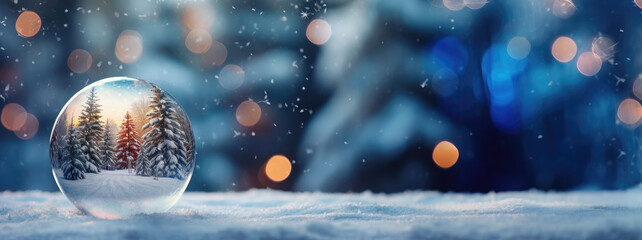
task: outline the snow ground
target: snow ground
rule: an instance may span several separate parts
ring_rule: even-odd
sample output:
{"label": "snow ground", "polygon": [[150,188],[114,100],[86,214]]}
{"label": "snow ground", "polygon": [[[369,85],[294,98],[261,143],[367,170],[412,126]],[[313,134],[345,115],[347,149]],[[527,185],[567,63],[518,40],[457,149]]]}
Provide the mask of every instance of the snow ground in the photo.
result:
{"label": "snow ground", "polygon": [[556,193],[536,191],[481,194],[463,194],[414,191],[396,194],[375,194],[367,192],[356,194],[296,193],[267,190],[253,190],[245,192],[208,193],[186,192],[175,207],[163,214],[137,215],[123,220],[105,220],[82,214],[60,192],[4,192],[0,194],[0,239],[64,239],[71,238],[94,239],[208,239],[212,238],[233,239],[374,239],[609,239],[642,239],[642,188],[623,191],[595,191]]}
{"label": "snow ground", "polygon": [[[80,207],[94,215],[104,218],[118,218],[136,213],[149,213],[163,211],[168,209],[176,202],[187,186],[188,181],[162,177],[157,178],[140,176],[126,170],[116,170],[114,171],[104,170],[97,174],[91,173],[85,173],[85,179],[77,180],[68,180],[63,177],[58,178],[58,183],[63,189],[65,194],[72,199]],[[63,176],[60,170],[56,169],[56,176]]]}

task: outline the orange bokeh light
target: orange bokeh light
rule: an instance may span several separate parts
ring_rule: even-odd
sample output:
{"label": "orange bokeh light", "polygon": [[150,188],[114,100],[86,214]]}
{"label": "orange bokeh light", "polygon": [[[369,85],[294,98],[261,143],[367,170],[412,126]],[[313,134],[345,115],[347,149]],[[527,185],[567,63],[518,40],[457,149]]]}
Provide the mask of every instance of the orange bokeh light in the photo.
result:
{"label": "orange bokeh light", "polygon": [[39,122],[37,118],[32,114],[31,113],[27,113],[27,115],[25,123],[18,129],[14,131],[15,135],[21,139],[26,140],[30,139],[35,136],[38,131],[39,126]]}
{"label": "orange bokeh light", "polygon": [[280,155],[275,155],[270,158],[266,164],[265,169],[266,174],[269,179],[275,182],[280,182],[286,179],[290,174],[292,169],[292,165],[287,157]]}
{"label": "orange bokeh light", "polygon": [[260,120],[262,111],[260,107],[257,103],[253,101],[248,100],[241,103],[237,108],[235,116],[238,122],[242,125],[248,127],[254,126]]}
{"label": "orange bokeh light", "polygon": [[210,48],[212,44],[212,40],[211,35],[207,31],[200,29],[194,29],[188,33],[185,39],[185,44],[189,51],[196,53],[203,53],[207,52]]}
{"label": "orange bokeh light", "polygon": [[142,36],[138,32],[131,30],[124,30],[119,36],[116,42],[115,51],[116,56],[121,62],[126,63],[133,63],[137,61],[140,57],[142,53],[143,49],[143,45]]}
{"label": "orange bokeh light", "polygon": [[224,44],[221,43],[217,41],[213,41],[209,51],[206,52],[202,54],[202,58],[204,63],[208,66],[218,66],[222,65],[225,61],[227,57],[228,53],[227,49]]}
{"label": "orange bokeh light", "polygon": [[42,25],[41,19],[38,14],[32,11],[23,11],[18,17],[15,24],[15,28],[18,34],[23,37],[32,37],[36,35],[39,31]]}
{"label": "orange bokeh light", "polygon": [[556,39],[553,44],[551,51],[554,58],[560,62],[565,63],[571,61],[575,56],[577,52],[577,46],[573,39],[563,36]]}
{"label": "orange bokeh light", "polygon": [[92,62],[92,57],[90,53],[85,50],[81,49],[76,49],[70,53],[67,63],[70,70],[74,72],[75,73],[83,73],[89,70],[91,66]]}
{"label": "orange bokeh light", "polygon": [[636,0],[634,1],[637,6],[642,9],[642,0]]}
{"label": "orange bokeh light", "polygon": [[630,98],[625,98],[620,104],[617,111],[617,115],[619,120],[624,123],[629,125],[633,125],[638,123],[642,117],[642,106],[637,100]]}
{"label": "orange bokeh light", "polygon": [[184,11],[182,17],[183,24],[190,30],[196,29],[200,29],[207,30],[213,25],[214,21],[214,9],[209,4],[205,3],[193,3],[188,6]]}
{"label": "orange bokeh light", "polygon": [[580,73],[586,76],[593,76],[597,74],[600,70],[602,65],[602,60],[598,57],[592,52],[583,52],[578,58],[577,63],[577,67]]}
{"label": "orange bokeh light", "polygon": [[455,145],[450,142],[446,141],[442,141],[435,146],[432,157],[435,164],[442,168],[446,169],[451,167],[457,162],[459,155],[458,150]]}
{"label": "orange bokeh light", "polygon": [[320,19],[316,19],[311,21],[306,30],[306,36],[310,42],[316,45],[321,45],[326,43],[330,38],[332,34],[331,26],[327,21]]}
{"label": "orange bokeh light", "polygon": [[20,129],[25,123],[27,119],[27,113],[25,109],[21,105],[14,103],[9,103],[3,107],[0,117],[3,126],[10,131],[14,131]]}

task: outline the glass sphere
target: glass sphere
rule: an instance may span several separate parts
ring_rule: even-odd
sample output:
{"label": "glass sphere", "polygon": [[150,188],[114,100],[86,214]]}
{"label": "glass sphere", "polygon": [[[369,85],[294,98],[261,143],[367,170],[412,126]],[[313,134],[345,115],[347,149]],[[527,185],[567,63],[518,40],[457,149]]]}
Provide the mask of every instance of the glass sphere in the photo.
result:
{"label": "glass sphere", "polygon": [[54,178],[63,194],[78,208],[84,212],[100,218],[115,219],[142,213],[156,213],[166,211],[176,203],[188,185],[193,171],[195,160],[194,138],[190,123],[181,106],[166,92],[155,85],[146,81],[124,77],[114,77],[98,81],[84,88],[77,93],[65,104],[56,120],[50,139],[50,157]]}

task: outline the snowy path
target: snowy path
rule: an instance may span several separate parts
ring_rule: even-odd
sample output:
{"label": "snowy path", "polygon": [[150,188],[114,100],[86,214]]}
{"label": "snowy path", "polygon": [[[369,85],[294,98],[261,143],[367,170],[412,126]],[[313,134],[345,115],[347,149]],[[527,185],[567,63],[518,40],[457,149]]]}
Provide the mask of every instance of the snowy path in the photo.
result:
{"label": "snowy path", "polygon": [[174,208],[163,214],[140,215],[124,220],[104,220],[81,214],[59,193],[37,192],[5,192],[0,195],[0,239],[47,239],[72,238],[111,239],[119,238],[134,239],[200,239],[205,238],[242,239],[298,239],[302,238],[323,239],[329,238],[350,239],[536,239],[642,239],[642,189],[609,192],[603,191],[558,193],[549,193],[536,191],[489,194],[444,194],[433,192],[410,192],[388,195],[367,193],[351,194],[297,193],[262,190],[234,193],[186,193]]}
{"label": "snowy path", "polygon": [[164,194],[172,189],[180,189],[183,182],[172,178],[159,178],[155,180],[151,177],[145,177],[136,175],[125,170],[119,170],[113,171],[103,170],[100,174],[85,173],[86,179],[78,180],[73,180],[59,179],[60,183],[65,187],[66,193],[72,195],[76,195],[81,191],[86,197],[93,198],[135,198],[152,197]]}

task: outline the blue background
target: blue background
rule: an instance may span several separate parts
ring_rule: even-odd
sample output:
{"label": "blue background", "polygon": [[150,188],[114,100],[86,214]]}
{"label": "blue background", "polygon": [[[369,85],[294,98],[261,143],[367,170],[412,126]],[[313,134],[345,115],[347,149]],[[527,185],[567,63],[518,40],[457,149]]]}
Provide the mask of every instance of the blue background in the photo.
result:
{"label": "blue background", "polygon": [[[49,135],[57,114],[69,98],[89,83],[111,76],[130,76],[154,82],[178,99],[191,119],[197,145],[197,165],[188,190],[209,191],[241,190],[267,186],[258,180],[257,173],[270,156],[281,153],[293,161],[293,172],[285,182],[266,184],[272,188],[301,191],[355,191],[396,192],[411,189],[476,192],[530,189],[621,189],[640,183],[640,130],[620,125],[616,115],[618,105],[624,98],[634,98],[632,84],[642,70],[642,45],[641,10],[633,1],[577,0],[575,14],[564,20],[552,14],[549,0],[491,1],[479,10],[450,11],[438,0],[372,1],[211,1],[215,21],[209,33],[228,48],[227,64],[237,64],[245,70],[245,82],[239,89],[230,91],[219,86],[217,77],[222,67],[203,68],[199,56],[188,51],[184,44],[186,31],[180,19],[188,2],[107,1],[20,2],[0,2],[0,109],[9,103],[19,103],[38,118],[40,126],[36,137],[22,141],[6,128],[0,128],[0,190],[57,189],[51,174],[48,153]],[[593,38],[606,35],[617,43],[613,61],[603,63],[601,71],[594,77],[581,76],[576,67],[577,56],[590,49]],[[114,44],[120,32],[132,28],[143,36],[143,54],[136,63],[123,64],[114,56]],[[234,114],[238,104],[249,98],[260,101],[266,97],[271,104],[260,104],[263,114],[260,123],[250,129],[237,124]],[[453,142],[460,151],[459,161],[450,169],[441,169],[432,162],[432,148],[443,139]],[[22,9],[36,11],[43,20],[40,32],[30,39],[18,36],[13,25]],[[568,63],[560,63],[551,56],[551,45],[558,36],[571,36],[579,46],[576,58]],[[308,22],[319,17],[331,24],[333,35],[325,45],[315,46],[304,36]],[[444,67],[455,73],[456,92],[447,96],[438,95],[426,81]],[[94,59],[90,71],[74,75],[67,66],[67,55],[77,48],[88,50]],[[506,52],[507,41],[516,36],[526,37],[532,46],[529,56],[521,60],[512,59]],[[303,19],[301,12],[314,13]],[[618,84],[616,76],[627,80]]]}

